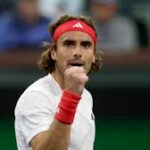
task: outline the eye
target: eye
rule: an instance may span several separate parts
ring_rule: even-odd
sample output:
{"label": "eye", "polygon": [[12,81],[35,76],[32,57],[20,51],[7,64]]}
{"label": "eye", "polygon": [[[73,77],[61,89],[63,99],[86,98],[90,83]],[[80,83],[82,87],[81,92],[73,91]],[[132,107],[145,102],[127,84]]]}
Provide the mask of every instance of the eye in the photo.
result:
{"label": "eye", "polygon": [[85,48],[90,48],[92,45],[93,44],[89,41],[85,41],[81,42],[81,45]]}
{"label": "eye", "polygon": [[75,45],[75,41],[71,40],[65,40],[63,43],[63,45],[68,47],[73,46]]}

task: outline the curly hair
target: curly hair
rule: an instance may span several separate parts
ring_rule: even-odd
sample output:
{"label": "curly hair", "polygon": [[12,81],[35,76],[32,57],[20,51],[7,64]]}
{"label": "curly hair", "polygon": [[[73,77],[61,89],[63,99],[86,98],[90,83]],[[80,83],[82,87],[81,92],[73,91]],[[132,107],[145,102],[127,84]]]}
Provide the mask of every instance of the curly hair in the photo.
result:
{"label": "curly hair", "polygon": [[[55,67],[55,62],[51,57],[51,52],[55,50],[56,50],[56,42],[48,43],[49,42],[44,42],[43,45],[43,49],[44,51],[41,56],[38,62],[38,64],[39,68],[43,70],[46,74],[51,73],[54,71]],[[48,28],[51,35],[53,36],[54,33],[57,27],[62,24],[68,21],[76,19],[83,21],[89,25],[91,27],[92,27],[96,34],[96,30],[90,18],[82,16],[75,16],[65,15],[61,17],[60,18],[60,19],[54,23],[50,25],[49,26]],[[94,71],[98,71],[101,68],[102,64],[102,53],[101,51],[97,51],[95,46],[95,56],[96,58],[94,64],[93,62],[91,68],[90,72]]]}

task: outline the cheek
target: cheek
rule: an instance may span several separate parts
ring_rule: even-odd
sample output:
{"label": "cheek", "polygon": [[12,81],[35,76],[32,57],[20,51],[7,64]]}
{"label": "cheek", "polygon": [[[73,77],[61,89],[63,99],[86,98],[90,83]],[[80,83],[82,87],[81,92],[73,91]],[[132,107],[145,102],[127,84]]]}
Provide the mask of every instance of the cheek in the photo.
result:
{"label": "cheek", "polygon": [[57,58],[58,58],[57,61],[59,63],[59,67],[60,66],[64,68],[67,64],[67,60],[68,56],[64,53],[60,54],[62,53],[60,53]]}
{"label": "cheek", "polygon": [[89,54],[86,58],[86,63],[85,67],[87,71],[89,71],[92,65],[93,61],[93,56],[92,53],[89,57]]}
{"label": "cheek", "polygon": [[94,62],[93,61],[95,57],[94,58],[94,53],[92,52],[90,52],[85,55],[87,55],[86,58],[87,62],[92,63],[90,62]]}

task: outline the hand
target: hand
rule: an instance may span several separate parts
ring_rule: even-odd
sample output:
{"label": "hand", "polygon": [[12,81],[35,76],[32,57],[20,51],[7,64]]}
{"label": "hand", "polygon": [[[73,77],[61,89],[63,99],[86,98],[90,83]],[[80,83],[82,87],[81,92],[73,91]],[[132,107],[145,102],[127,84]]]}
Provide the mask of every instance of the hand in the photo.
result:
{"label": "hand", "polygon": [[85,84],[88,80],[88,78],[87,74],[86,74],[84,69],[81,67],[75,67],[77,66],[66,69],[64,78],[65,88],[66,89],[70,91],[78,94],[81,95],[84,89],[85,85]]}

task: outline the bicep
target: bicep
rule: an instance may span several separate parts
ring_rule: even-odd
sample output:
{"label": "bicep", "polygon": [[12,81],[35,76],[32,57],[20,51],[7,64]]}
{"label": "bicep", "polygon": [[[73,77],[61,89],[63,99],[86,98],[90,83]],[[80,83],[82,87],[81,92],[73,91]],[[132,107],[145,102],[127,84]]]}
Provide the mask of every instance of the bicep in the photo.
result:
{"label": "bicep", "polygon": [[55,109],[46,97],[40,93],[34,92],[30,93],[26,96],[26,99],[24,103],[22,103],[22,106],[24,106],[23,110],[22,108],[21,111],[22,120],[21,125],[22,131],[25,137],[27,143],[30,143],[32,138],[39,134],[39,133],[43,133],[43,131],[47,131],[49,128],[49,127],[53,120],[54,110]]}

